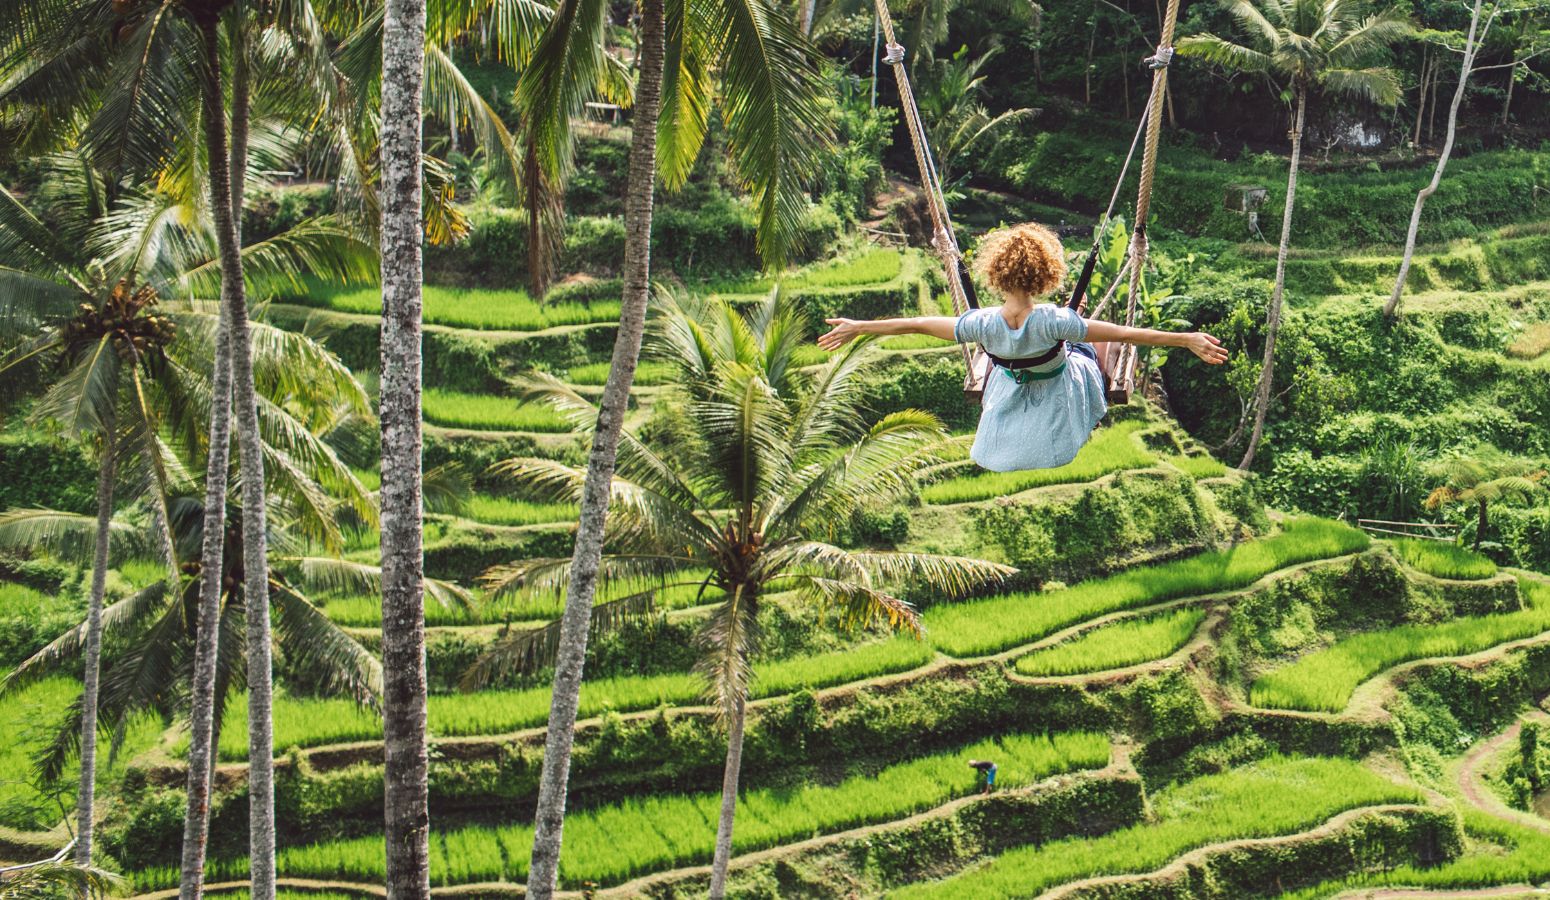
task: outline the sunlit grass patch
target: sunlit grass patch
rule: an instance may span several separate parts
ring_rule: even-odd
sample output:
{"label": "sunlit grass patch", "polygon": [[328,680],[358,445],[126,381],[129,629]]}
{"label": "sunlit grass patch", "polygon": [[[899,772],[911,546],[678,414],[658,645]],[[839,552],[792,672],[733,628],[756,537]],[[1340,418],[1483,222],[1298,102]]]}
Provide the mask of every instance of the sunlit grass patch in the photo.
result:
{"label": "sunlit grass patch", "polygon": [[575,521],[577,517],[577,505],[566,503],[540,503],[476,493],[467,499],[463,516],[478,522],[492,525],[515,526]]}
{"label": "sunlit grass patch", "polygon": [[930,638],[941,651],[958,658],[984,655],[1021,646],[1065,627],[1112,612],[1140,607],[1188,596],[1203,595],[1244,588],[1273,571],[1301,563],[1365,550],[1370,541],[1364,533],[1338,522],[1309,517],[1290,520],[1277,535],[1184,559],[1142,568],[1048,592],[1021,592],[981,600],[934,605],[923,614]]}
{"label": "sunlit grass patch", "polygon": [[898,250],[874,248],[853,256],[819,264],[782,275],[737,281],[716,285],[716,290],[721,293],[757,293],[768,292],[776,282],[788,289],[843,287],[885,283],[900,276],[904,253]]}
{"label": "sunlit grass patch", "polygon": [[570,430],[570,424],[556,412],[547,406],[522,402],[512,398],[459,392],[438,388],[427,388],[423,397],[423,416],[425,421],[439,426],[480,430],[549,432],[564,432]]}
{"label": "sunlit grass patch", "polygon": [[[604,361],[573,367],[564,375],[564,380],[574,385],[583,386],[600,386],[605,384],[611,369],[611,362]],[[635,385],[652,386],[664,384],[672,380],[674,370],[667,363],[644,360],[639,363],[633,381]]]}
{"label": "sunlit grass patch", "polygon": [[1519,359],[1532,360],[1550,353],[1550,322],[1539,322],[1528,325],[1523,331],[1506,349],[1508,355]]}
{"label": "sunlit grass patch", "polygon": [[1497,567],[1490,559],[1476,552],[1455,544],[1438,541],[1399,538],[1392,541],[1396,552],[1405,563],[1416,569],[1439,578],[1466,580],[1478,580],[1493,577],[1497,572]]}
{"label": "sunlit grass patch", "polygon": [[939,881],[914,884],[888,895],[903,900],[937,897],[965,900],[1035,896],[1055,886],[1089,877],[1152,871],[1188,850],[1229,840],[1275,836],[1306,830],[1342,812],[1360,807],[1422,800],[1417,791],[1393,783],[1351,761],[1342,759],[1272,758],[1224,774],[1207,776],[1159,792],[1150,799],[1155,820],[1094,838],[1078,837],[1012,850],[956,876]]}
{"label": "sunlit grass patch", "polygon": [[1074,639],[1032,653],[1017,660],[1016,672],[1034,676],[1060,676],[1109,670],[1167,657],[1189,641],[1206,615],[1205,611],[1197,608],[1184,608],[1145,618],[1125,621],[1097,628]]}
{"label": "sunlit grass patch", "polygon": [[[522,290],[495,290],[445,287],[426,285],[424,289],[424,321],[433,324],[480,329],[534,331],[557,326],[616,322],[621,312],[618,300],[600,300],[588,303],[565,302],[549,303],[535,301]],[[302,302],[343,312],[380,315],[382,302],[380,288],[340,288],[324,285],[312,285]]]}
{"label": "sunlit grass patch", "polygon": [[1195,479],[1215,478],[1225,476],[1228,471],[1227,465],[1209,456],[1192,456],[1185,455],[1165,457],[1165,461],[1173,465]]}
{"label": "sunlit grass patch", "polygon": [[1040,486],[1090,481],[1112,472],[1155,465],[1157,459],[1142,446],[1134,434],[1146,426],[1143,422],[1127,421],[1097,430],[1071,463],[1057,468],[1011,472],[982,472],[950,479],[928,486],[921,491],[922,501],[934,504],[947,504],[978,501],[1015,494]]}
{"label": "sunlit grass patch", "polygon": [[1522,583],[1526,608],[1517,612],[1461,618],[1433,625],[1407,625],[1376,631],[1354,634],[1257,679],[1251,690],[1251,701],[1257,706],[1315,711],[1338,712],[1344,710],[1356,688],[1375,675],[1394,666],[1417,659],[1465,655],[1550,630],[1550,587],[1526,580]]}

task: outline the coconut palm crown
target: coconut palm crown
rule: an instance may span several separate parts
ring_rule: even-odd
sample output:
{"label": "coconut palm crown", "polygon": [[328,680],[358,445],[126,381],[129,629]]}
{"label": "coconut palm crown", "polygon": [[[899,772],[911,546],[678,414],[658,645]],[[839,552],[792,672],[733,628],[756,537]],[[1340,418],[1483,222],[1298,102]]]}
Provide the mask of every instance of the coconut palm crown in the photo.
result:
{"label": "coconut palm crown", "polygon": [[[723,301],[688,302],[661,296],[652,354],[672,363],[692,433],[676,453],[659,452],[627,432],[621,440],[601,581],[624,595],[594,612],[595,623],[646,606],[660,587],[687,584],[714,585],[725,594],[703,629],[706,652],[702,669],[721,710],[731,715],[746,697],[758,640],[756,620],[761,599],[772,591],[792,591],[838,613],[851,627],[883,624],[920,634],[919,616],[887,586],[912,581],[955,596],[1005,576],[1011,570],[988,562],[920,553],[845,549],[830,542],[856,509],[908,495],[921,469],[943,461],[952,448],[937,419],[913,409],[890,414],[869,425],[857,407],[858,377],[873,356],[869,343],[859,341],[811,373],[794,364],[807,330],[801,312],[778,290],[746,317]],[[531,559],[493,568],[483,578],[495,595],[560,593],[569,579],[569,559]],[[497,464],[496,469],[536,495],[572,501],[579,497],[586,471],[552,460],[520,457]],[[552,655],[558,625],[499,641],[469,672],[470,687],[509,669],[544,664]],[[586,431],[597,416],[592,404],[555,378],[535,375],[530,388]]]}

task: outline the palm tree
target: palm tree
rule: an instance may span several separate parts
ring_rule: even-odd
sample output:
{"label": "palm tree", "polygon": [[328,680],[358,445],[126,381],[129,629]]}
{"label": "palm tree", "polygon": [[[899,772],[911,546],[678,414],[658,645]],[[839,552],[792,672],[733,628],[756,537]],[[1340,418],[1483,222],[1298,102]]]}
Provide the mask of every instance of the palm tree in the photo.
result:
{"label": "palm tree", "polygon": [[[203,509],[196,485],[190,484],[167,502],[172,533],[182,559],[184,576],[173,589],[161,580],[112,604],[103,613],[104,629],[115,651],[103,668],[102,719],[111,726],[115,749],[130,724],[150,712],[169,722],[178,717],[195,673],[186,664],[200,635],[191,613],[201,601],[200,563],[193,562],[202,543]],[[322,691],[349,696],[374,708],[381,693],[382,667],[373,655],[329,619],[306,595],[308,585],[325,589],[376,587],[380,580],[376,569],[331,557],[287,556],[277,558],[278,567],[269,571],[266,595],[274,608],[278,639],[288,656],[319,675]],[[241,528],[228,525],[221,570],[215,710],[218,717],[230,692],[246,684],[248,644],[243,637],[255,593],[244,560]],[[24,509],[0,513],[0,547],[42,549],[68,558],[87,541],[97,525],[91,517],[44,509]],[[85,624],[60,636],[16,668],[0,684],[0,693],[18,690],[71,667],[85,650]],[[112,522],[116,564],[157,553],[137,537],[144,515],[122,517]],[[70,756],[81,733],[70,716],[43,757],[40,770],[45,779],[55,778]],[[273,545],[299,554],[306,546],[305,525],[298,520],[296,530],[276,528],[269,537]],[[267,521],[284,522],[289,509],[277,500]]]}
{"label": "palm tree", "polygon": [[971,173],[962,170],[971,157],[981,143],[1009,125],[1025,120],[1036,114],[1036,110],[1025,108],[1010,109],[991,117],[979,99],[985,83],[984,67],[999,53],[999,48],[993,48],[974,58],[969,58],[966,45],[947,59],[934,59],[917,95],[923,121],[927,123],[928,144],[933,148],[945,190],[951,200]]}
{"label": "palm tree", "polygon": [[[623,297],[619,330],[593,433],[562,628],[554,633],[559,645],[528,884],[529,896],[548,900],[557,882],[572,739],[619,438],[643,338],[650,277],[650,239],[657,174],[670,188],[684,184],[708,133],[711,89],[719,77],[721,105],[735,169],[752,189],[759,216],[759,249],[768,265],[782,264],[792,248],[808,200],[802,187],[803,174],[818,171],[814,158],[827,144],[818,79],[801,37],[769,0],[660,0],[642,0],[637,51],[638,69],[629,160]],[[557,182],[570,163],[570,123],[608,67],[601,40],[608,4],[599,0],[563,0],[529,61],[518,87],[519,104],[528,120],[528,140],[539,146],[541,167]]]}
{"label": "palm tree", "polygon": [[1186,37],[1178,41],[1178,51],[1239,73],[1262,75],[1285,83],[1292,100],[1291,152],[1281,234],[1271,299],[1267,317],[1265,351],[1253,401],[1254,425],[1240,469],[1251,467],[1262,437],[1271,397],[1275,345],[1282,318],[1285,277],[1305,121],[1311,94],[1362,99],[1384,106],[1394,106],[1400,95],[1399,79],[1391,69],[1373,64],[1389,46],[1413,33],[1408,19],[1394,9],[1370,15],[1365,0],[1223,0],[1223,5],[1244,30],[1248,41],[1239,43],[1208,33]]}
{"label": "palm tree", "polygon": [[[95,563],[87,624],[98,621],[103,597],[107,536],[115,485],[126,480],[150,486],[152,497],[165,497],[175,476],[166,440],[169,434],[191,460],[202,452],[205,429],[183,417],[195,406],[169,403],[174,394],[209,395],[198,379],[214,318],[202,305],[160,298],[207,287],[218,274],[200,204],[183,180],[172,179],[150,192],[119,189],[116,197],[94,168],[77,154],[46,159],[47,175],[36,212],[0,189],[0,297],[0,370],[44,388],[33,418],[58,423],[67,433],[94,435],[102,450],[97,502],[99,538],[91,555]],[[347,278],[358,274],[365,248],[332,223],[319,219],[245,249],[257,276],[274,277],[304,264],[321,275]],[[97,629],[89,626],[85,676],[86,690],[77,853],[86,861],[91,850],[90,803],[95,773]],[[177,558],[166,539],[161,542],[163,559],[174,574]],[[342,385],[337,367],[317,387]],[[166,509],[156,502],[155,523],[166,522]],[[335,475],[353,478],[341,464]],[[314,346],[305,359],[322,355]]]}
{"label": "palm tree", "polygon": [[427,697],[424,626],[421,437],[421,261],[423,232],[421,202],[421,109],[425,62],[425,8],[423,0],[386,0],[382,32],[381,167],[382,171],[381,280],[383,299],[381,330],[381,463],[382,653],[386,673],[384,722],[386,878],[388,897],[421,900],[429,897],[429,847]]}
{"label": "palm tree", "polygon": [[1488,509],[1491,504],[1517,499],[1527,499],[1545,490],[1546,471],[1533,461],[1512,457],[1496,452],[1489,452],[1474,456],[1456,456],[1440,460],[1431,467],[1433,474],[1444,482],[1429,494],[1425,501],[1426,508],[1436,510],[1456,503],[1473,504],[1477,507],[1476,531],[1473,543],[1475,549],[1479,548],[1488,527]]}
{"label": "palm tree", "polygon": [[[935,417],[914,410],[889,415],[869,427],[855,408],[858,375],[871,355],[867,343],[849,347],[810,378],[793,365],[794,353],[804,340],[803,314],[779,291],[746,319],[725,302],[683,303],[661,297],[663,313],[656,347],[676,368],[694,438],[676,454],[659,454],[628,433],[621,436],[618,475],[613,483],[608,555],[601,557],[600,579],[625,594],[592,615],[594,621],[648,608],[655,589],[681,583],[713,585],[725,593],[699,634],[704,652],[699,667],[729,732],[711,895],[722,897],[730,853],[749,685],[759,645],[758,612],[768,595],[787,590],[820,607],[837,607],[845,624],[880,625],[921,633],[915,610],[884,587],[889,582],[917,582],[953,596],[1000,578],[1011,570],[991,563],[919,553],[846,550],[829,543],[837,526],[864,504],[894,500],[913,490],[915,473],[942,460],[946,437]],[[466,683],[472,687],[516,666],[544,664],[564,645],[563,621],[499,641],[477,662]],[[571,559],[531,559],[488,571],[485,584],[495,595],[557,593],[574,581],[577,564]],[[592,484],[587,471],[550,460],[522,458],[499,463],[496,469],[541,496],[576,501]],[[596,408],[555,378],[536,377],[533,389],[580,428],[590,429]]]}

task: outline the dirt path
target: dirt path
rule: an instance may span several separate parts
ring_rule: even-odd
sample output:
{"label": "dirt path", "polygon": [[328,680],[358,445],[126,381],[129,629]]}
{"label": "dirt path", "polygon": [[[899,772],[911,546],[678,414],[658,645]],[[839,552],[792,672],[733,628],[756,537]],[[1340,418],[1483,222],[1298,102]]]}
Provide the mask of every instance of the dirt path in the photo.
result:
{"label": "dirt path", "polygon": [[1495,887],[1463,890],[1435,891],[1416,889],[1397,889],[1359,890],[1340,894],[1335,900],[1398,900],[1402,898],[1414,898],[1418,900],[1444,900],[1448,898],[1524,898],[1550,896],[1550,891],[1526,885],[1508,885]]}
{"label": "dirt path", "polygon": [[[1521,720],[1499,734],[1475,745],[1463,759],[1456,781],[1466,801],[1475,808],[1491,816],[1550,833],[1550,822],[1535,815],[1508,807],[1493,791],[1482,783],[1480,771],[1506,744],[1517,741],[1522,725]],[[1528,715],[1537,721],[1550,723],[1550,717],[1536,711]]]}

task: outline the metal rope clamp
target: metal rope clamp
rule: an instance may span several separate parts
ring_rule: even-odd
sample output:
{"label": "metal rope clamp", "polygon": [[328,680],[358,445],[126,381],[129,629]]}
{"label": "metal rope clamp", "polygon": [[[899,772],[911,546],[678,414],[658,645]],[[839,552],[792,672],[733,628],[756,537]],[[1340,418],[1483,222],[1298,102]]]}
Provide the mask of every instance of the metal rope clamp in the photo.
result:
{"label": "metal rope clamp", "polygon": [[1166,69],[1171,62],[1175,54],[1174,48],[1167,46],[1160,46],[1154,55],[1145,59],[1144,62],[1147,67],[1152,70],[1157,70]]}
{"label": "metal rope clamp", "polygon": [[891,65],[897,65],[902,63],[905,57],[905,49],[903,45],[891,42],[886,45],[886,51],[883,57],[884,62]]}

